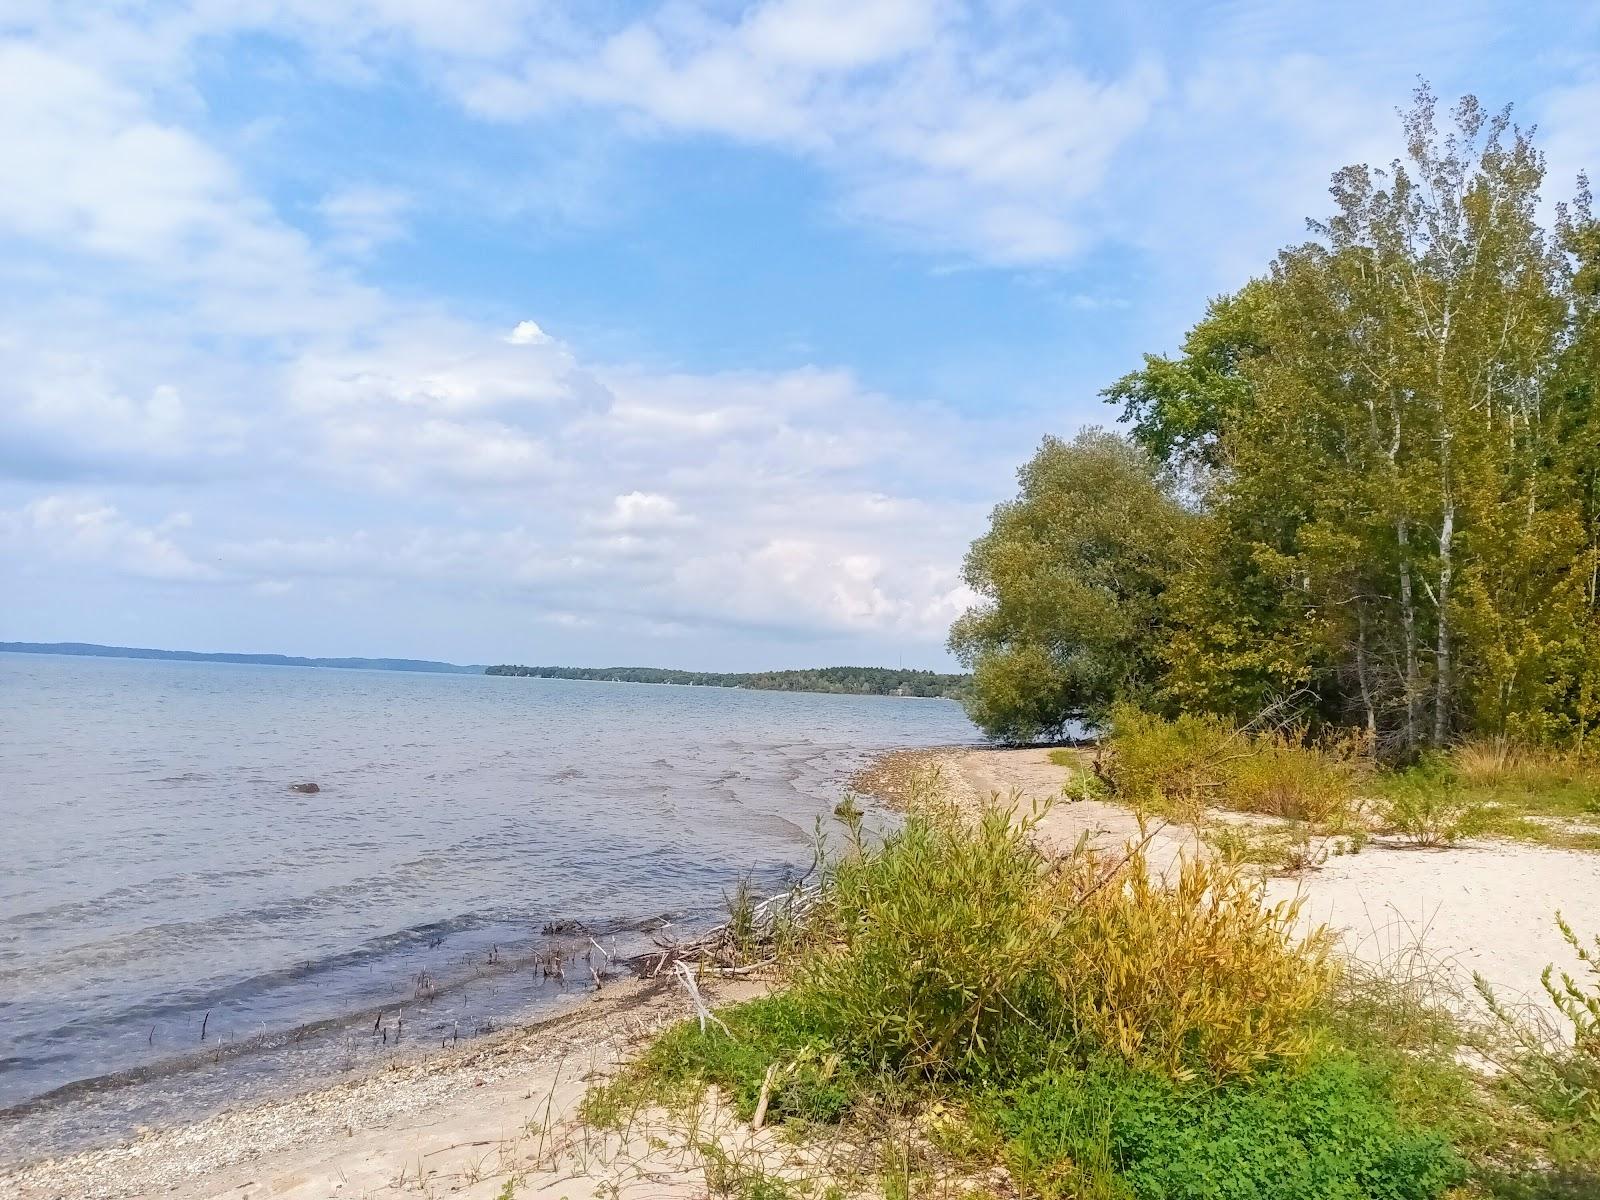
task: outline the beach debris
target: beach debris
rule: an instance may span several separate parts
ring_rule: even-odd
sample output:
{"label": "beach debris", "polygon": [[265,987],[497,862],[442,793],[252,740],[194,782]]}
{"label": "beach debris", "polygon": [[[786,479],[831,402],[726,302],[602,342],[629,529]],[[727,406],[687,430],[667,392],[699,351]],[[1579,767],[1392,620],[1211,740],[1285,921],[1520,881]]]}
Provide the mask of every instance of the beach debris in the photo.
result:
{"label": "beach debris", "polygon": [[289,786],[289,790],[299,793],[306,794],[315,794],[321,791],[320,785],[314,782],[306,781],[291,783]]}
{"label": "beach debris", "polygon": [[714,1023],[726,1033],[730,1032],[727,1027],[710,1008],[703,996],[692,972],[683,959],[679,959],[674,964],[674,970],[686,989],[696,1009],[701,1033],[705,1032],[708,1020]]}
{"label": "beach debris", "polygon": [[653,937],[656,948],[626,960],[624,965],[647,978],[653,978],[681,963],[688,963],[704,974],[739,976],[754,974],[775,964],[778,943],[785,930],[799,926],[821,898],[820,886],[796,886],[753,903],[744,897],[732,919],[686,941],[669,938],[664,929]]}
{"label": "beach debris", "polygon": [[768,1065],[760,1091],[756,1108],[751,1123],[752,1132],[761,1130],[764,1124],[768,1109],[774,1081],[779,1065],[775,1062]]}

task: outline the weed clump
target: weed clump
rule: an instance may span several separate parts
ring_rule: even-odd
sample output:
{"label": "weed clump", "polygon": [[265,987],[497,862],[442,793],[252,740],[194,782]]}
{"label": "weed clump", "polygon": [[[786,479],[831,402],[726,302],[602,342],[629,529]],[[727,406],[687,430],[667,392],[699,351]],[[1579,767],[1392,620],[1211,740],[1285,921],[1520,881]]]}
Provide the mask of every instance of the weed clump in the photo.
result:
{"label": "weed clump", "polygon": [[1485,828],[1487,816],[1484,806],[1470,800],[1463,792],[1459,777],[1445,758],[1435,755],[1426,757],[1414,767],[1388,780],[1386,800],[1381,812],[1385,827],[1418,848],[1437,848],[1453,845]]}

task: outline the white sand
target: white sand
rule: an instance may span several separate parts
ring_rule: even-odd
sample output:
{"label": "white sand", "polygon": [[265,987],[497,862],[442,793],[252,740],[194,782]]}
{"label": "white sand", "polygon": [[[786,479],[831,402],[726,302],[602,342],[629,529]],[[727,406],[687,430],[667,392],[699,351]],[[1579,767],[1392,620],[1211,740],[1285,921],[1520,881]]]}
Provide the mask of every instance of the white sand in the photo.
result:
{"label": "white sand", "polygon": [[[1480,972],[1508,1000],[1542,1001],[1539,977],[1547,963],[1572,970],[1577,966],[1554,921],[1558,909],[1582,937],[1600,932],[1600,854],[1505,841],[1472,842],[1448,849],[1416,850],[1376,839],[1357,855],[1330,857],[1315,870],[1268,881],[1268,897],[1274,901],[1304,894],[1306,918],[1337,930],[1349,955],[1377,965],[1417,948],[1455,969],[1460,987],[1470,989],[1472,972]],[[953,751],[946,759],[945,774],[965,800],[1017,794],[1025,803],[1057,798],[1071,771],[1050,762],[1046,749]],[[1040,836],[1057,849],[1069,849],[1086,830],[1097,846],[1116,848],[1138,833],[1134,816],[1124,807],[1100,801],[1055,803],[1039,828]],[[1160,868],[1182,849],[1194,849],[1193,835],[1168,829],[1152,840],[1151,859]]]}

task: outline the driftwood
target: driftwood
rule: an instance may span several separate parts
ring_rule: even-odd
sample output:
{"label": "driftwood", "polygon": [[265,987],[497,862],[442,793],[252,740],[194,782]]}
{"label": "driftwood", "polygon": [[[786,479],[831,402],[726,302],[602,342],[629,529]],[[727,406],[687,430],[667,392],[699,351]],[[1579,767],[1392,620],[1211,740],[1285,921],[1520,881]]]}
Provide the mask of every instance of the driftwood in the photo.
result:
{"label": "driftwood", "polygon": [[780,927],[801,922],[816,907],[821,895],[820,886],[794,888],[752,903],[735,917],[685,941],[672,938],[662,930],[652,937],[656,947],[627,961],[627,965],[646,978],[658,977],[664,970],[677,970],[681,963],[701,973],[731,976],[749,975],[774,964]]}

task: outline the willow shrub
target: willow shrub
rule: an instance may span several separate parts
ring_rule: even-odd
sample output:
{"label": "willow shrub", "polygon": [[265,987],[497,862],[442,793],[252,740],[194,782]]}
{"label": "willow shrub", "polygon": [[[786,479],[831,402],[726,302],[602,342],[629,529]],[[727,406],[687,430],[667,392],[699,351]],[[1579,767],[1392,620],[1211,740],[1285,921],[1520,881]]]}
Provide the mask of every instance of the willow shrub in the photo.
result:
{"label": "willow shrub", "polygon": [[1184,821],[1200,821],[1206,808],[1222,808],[1271,816],[1324,828],[1343,829],[1352,823],[1360,783],[1365,770],[1359,741],[1320,742],[1299,726],[1256,732],[1238,728],[1219,717],[1187,714],[1170,721],[1127,704],[1114,707],[1101,766],[1119,798],[1137,808]]}
{"label": "willow shrub", "polygon": [[1146,1064],[1175,1079],[1248,1077],[1264,1066],[1301,1061],[1315,1049],[1313,1018],[1328,994],[1335,974],[1326,932],[1298,933],[1301,900],[1264,906],[1259,885],[1233,864],[1200,860],[1181,861],[1172,880],[1155,880],[1139,855],[1105,885],[1090,884],[1076,904],[1071,932],[1054,964],[1060,988],[1067,998],[1081,1040],[1128,1062]]}
{"label": "willow shrub", "polygon": [[1333,979],[1322,935],[1299,936],[1295,906],[1262,907],[1257,886],[1228,864],[1186,863],[1170,883],[1154,880],[1139,850],[1112,862],[1085,852],[1049,861],[1028,836],[1029,822],[995,806],[969,824],[950,811],[912,818],[878,847],[863,848],[834,867],[821,926],[795,970],[795,983],[848,1057],[885,1070],[967,1081],[1006,1081],[1039,1071],[1042,1064],[1110,1054],[1178,1078],[1245,1078],[1266,1064],[1296,1062],[1312,1051],[1311,1022]]}
{"label": "willow shrub", "polygon": [[851,1054],[884,1070],[965,1079],[1014,1076],[1072,1031],[1052,966],[1060,952],[1069,913],[1051,879],[1046,860],[1028,836],[1029,821],[1013,821],[1011,811],[992,806],[970,825],[952,808],[935,806],[913,817],[876,847],[859,847],[834,865],[814,942],[795,967],[796,988],[815,999],[821,1021],[836,1032]]}
{"label": "willow shrub", "polygon": [[1239,736],[1231,724],[1219,717],[1186,713],[1171,722],[1128,703],[1113,707],[1101,765],[1119,799],[1140,809],[1186,819],[1196,818],[1206,805],[1214,803],[1220,776],[1219,764],[1234,748]]}

